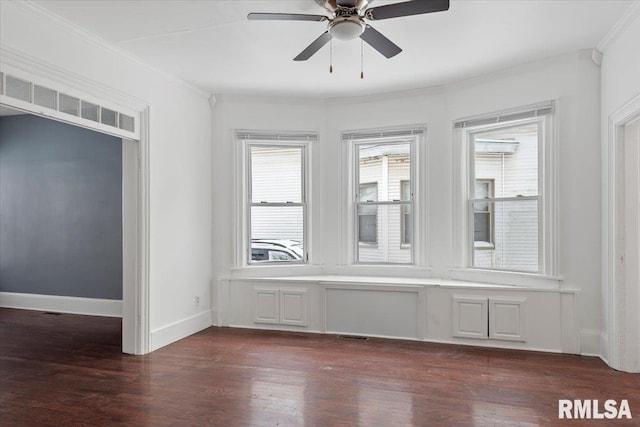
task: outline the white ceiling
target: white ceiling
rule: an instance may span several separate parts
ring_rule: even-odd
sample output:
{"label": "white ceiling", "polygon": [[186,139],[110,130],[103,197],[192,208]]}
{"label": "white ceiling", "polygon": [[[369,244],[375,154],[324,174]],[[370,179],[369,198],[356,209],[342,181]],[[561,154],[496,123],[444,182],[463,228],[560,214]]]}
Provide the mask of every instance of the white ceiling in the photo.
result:
{"label": "white ceiling", "polygon": [[[451,0],[450,11],[374,22],[373,26],[405,50],[394,58],[387,59],[365,44],[364,51],[365,80],[360,79],[360,41],[333,42],[334,74],[329,74],[329,45],[323,48],[307,62],[293,62],[293,58],[326,29],[326,22],[248,21],[245,16],[250,12],[328,13],[313,0],[263,1],[220,0],[180,1],[118,1],[38,0],[39,5],[149,62],[209,92],[291,95],[318,97],[336,97],[386,92],[432,86],[468,78],[506,67],[576,50],[594,48],[630,5],[630,1],[603,0],[581,1],[576,0],[510,1]],[[371,2],[372,7],[399,1],[376,0]]]}

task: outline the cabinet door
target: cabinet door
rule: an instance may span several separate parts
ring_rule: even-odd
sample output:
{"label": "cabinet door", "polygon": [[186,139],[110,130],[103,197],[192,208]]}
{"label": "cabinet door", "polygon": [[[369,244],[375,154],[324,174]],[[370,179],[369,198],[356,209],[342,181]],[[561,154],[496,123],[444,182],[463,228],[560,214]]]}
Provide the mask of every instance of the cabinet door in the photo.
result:
{"label": "cabinet door", "polygon": [[495,298],[489,298],[489,339],[525,342],[525,298]]}
{"label": "cabinet door", "polygon": [[257,287],[253,289],[252,301],[253,323],[274,324],[279,324],[279,293],[278,289],[259,288]]}
{"label": "cabinet door", "polygon": [[464,296],[453,295],[453,336],[463,338],[488,339],[488,300],[486,297]]}
{"label": "cabinet door", "polygon": [[280,289],[280,324],[300,326],[308,326],[307,313],[307,307],[308,303],[306,290],[296,290]]}

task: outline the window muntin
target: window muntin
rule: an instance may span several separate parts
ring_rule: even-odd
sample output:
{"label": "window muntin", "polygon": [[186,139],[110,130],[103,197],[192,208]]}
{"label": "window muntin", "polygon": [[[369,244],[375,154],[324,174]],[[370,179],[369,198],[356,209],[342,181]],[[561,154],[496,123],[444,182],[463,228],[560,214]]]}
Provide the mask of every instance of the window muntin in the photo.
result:
{"label": "window muntin", "polygon": [[[413,249],[405,242],[412,241],[414,204],[412,186],[412,174],[414,145],[413,140],[397,140],[382,138],[374,141],[358,142],[353,144],[354,148],[356,193],[355,212],[357,217],[355,223],[356,237],[355,263],[413,264]],[[403,181],[408,189],[408,197],[403,197]],[[372,239],[375,226],[375,243]],[[374,195],[373,184],[375,184],[375,198]]]}
{"label": "window muntin", "polygon": [[264,143],[249,143],[247,147],[247,169],[248,173],[247,188],[248,199],[247,206],[248,228],[248,263],[306,263],[306,222],[307,210],[305,184],[306,143],[294,143],[278,145]]}
{"label": "window muntin", "polygon": [[469,214],[471,221],[472,267],[476,268],[537,273],[541,272],[541,240],[540,236],[542,216],[540,210],[542,189],[541,146],[541,123],[539,118],[514,124],[506,123],[471,133],[470,156],[470,185]]}

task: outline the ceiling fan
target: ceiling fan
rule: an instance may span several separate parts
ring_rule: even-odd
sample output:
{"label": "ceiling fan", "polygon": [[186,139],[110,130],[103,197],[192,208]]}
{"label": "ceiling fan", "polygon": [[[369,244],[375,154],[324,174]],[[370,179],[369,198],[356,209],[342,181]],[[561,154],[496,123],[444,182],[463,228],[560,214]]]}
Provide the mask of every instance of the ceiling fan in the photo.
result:
{"label": "ceiling fan", "polygon": [[340,40],[352,40],[358,37],[375,49],[387,58],[391,58],[401,52],[401,48],[371,26],[367,21],[371,21],[436,12],[449,10],[449,0],[415,0],[369,8],[367,8],[371,0],[314,0],[331,13],[332,17],[321,15],[278,13],[248,13],[248,20],[279,20],[328,22],[328,29],[299,54],[293,61],[303,61],[308,59],[333,38]]}

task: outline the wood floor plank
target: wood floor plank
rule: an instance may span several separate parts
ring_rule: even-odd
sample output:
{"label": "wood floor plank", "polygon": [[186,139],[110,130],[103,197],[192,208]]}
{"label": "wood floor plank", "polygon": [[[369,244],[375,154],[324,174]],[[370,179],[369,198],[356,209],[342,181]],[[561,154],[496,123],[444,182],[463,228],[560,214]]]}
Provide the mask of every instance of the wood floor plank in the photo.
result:
{"label": "wood floor plank", "polygon": [[[326,335],[220,328],[211,328],[145,356],[131,356],[120,353],[121,319],[71,315],[53,315],[35,311],[0,309],[0,425],[15,426],[424,426],[479,426],[640,425],[640,375],[615,372],[597,358],[380,339],[352,340]],[[567,421],[558,419],[558,399],[628,399],[634,419],[628,420]]]}

